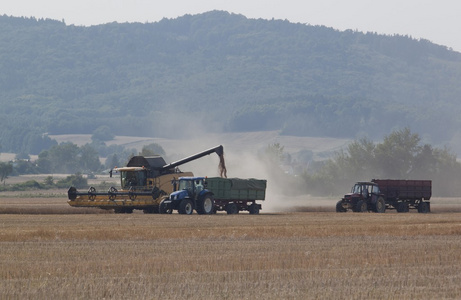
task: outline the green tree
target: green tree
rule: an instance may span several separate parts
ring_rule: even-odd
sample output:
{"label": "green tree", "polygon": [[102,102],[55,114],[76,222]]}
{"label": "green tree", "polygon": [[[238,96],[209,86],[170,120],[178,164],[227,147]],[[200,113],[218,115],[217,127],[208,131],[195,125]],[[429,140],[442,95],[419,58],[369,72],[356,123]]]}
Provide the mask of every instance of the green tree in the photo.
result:
{"label": "green tree", "polygon": [[83,145],[85,146],[80,147],[79,161],[81,170],[95,172],[101,169],[101,162],[100,162],[98,153],[93,147],[88,144]]}
{"label": "green tree", "polygon": [[70,143],[62,143],[62,144],[54,146],[48,150],[40,153],[37,162],[39,169],[44,173],[70,173],[94,171],[98,171],[101,167],[98,154],[96,150],[88,144],[87,144],[79,148],[76,144]]}
{"label": "green tree", "polygon": [[103,125],[94,130],[91,137],[92,140],[95,141],[99,140],[100,141],[107,141],[111,140],[115,137],[111,130],[109,126],[105,125]]}
{"label": "green tree", "polygon": [[268,160],[274,164],[278,165],[283,162],[285,157],[284,154],[284,146],[280,145],[280,143],[274,143],[267,146],[264,151],[264,155]]}
{"label": "green tree", "polygon": [[164,150],[159,144],[155,143],[151,143],[151,144],[143,146],[142,150],[139,154],[139,155],[147,157],[148,156],[158,155],[162,155],[164,156],[166,154]]}
{"label": "green tree", "polygon": [[13,167],[11,163],[10,162],[6,163],[4,162],[0,162],[0,181],[4,183],[5,185],[5,181],[8,177],[13,171]]}
{"label": "green tree", "polygon": [[357,140],[348,145],[346,149],[338,151],[333,158],[328,160],[316,174],[311,175],[303,174],[306,185],[311,185],[321,194],[329,191],[323,188],[328,185],[330,193],[341,193],[349,188],[353,182],[363,180],[370,180],[374,178],[415,179],[430,179],[438,183],[432,189],[441,195],[457,195],[461,191],[458,182],[461,177],[461,165],[457,160],[456,156],[447,149],[440,149],[434,148],[428,144],[421,145],[419,135],[412,132],[407,128],[393,132],[384,138],[383,142],[375,145],[372,141],[365,139]]}
{"label": "green tree", "polygon": [[392,132],[391,134],[385,137],[383,143],[377,145],[375,151],[375,158],[377,165],[379,168],[379,175],[394,178],[408,178],[409,175],[414,166],[415,159],[423,148],[419,145],[420,139],[419,135],[411,132],[409,128],[405,128],[405,129]]}

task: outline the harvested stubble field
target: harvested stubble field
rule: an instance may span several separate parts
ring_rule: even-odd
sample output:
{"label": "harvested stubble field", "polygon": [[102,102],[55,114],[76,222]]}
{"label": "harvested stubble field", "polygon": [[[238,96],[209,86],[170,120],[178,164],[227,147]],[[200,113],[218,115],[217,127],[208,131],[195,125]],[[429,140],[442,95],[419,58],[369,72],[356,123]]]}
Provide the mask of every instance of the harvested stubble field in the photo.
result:
{"label": "harvested stubble field", "polygon": [[387,212],[383,214],[366,213],[362,214],[352,213],[339,214],[329,211],[230,215],[222,214],[207,216],[195,215],[189,216],[177,215],[113,214],[94,209],[79,209],[68,207],[64,198],[18,198],[0,197],[0,299],[249,299],[461,299],[461,212],[449,212],[448,207],[455,207],[458,202],[450,199],[445,206],[433,205],[433,213],[429,214]]}

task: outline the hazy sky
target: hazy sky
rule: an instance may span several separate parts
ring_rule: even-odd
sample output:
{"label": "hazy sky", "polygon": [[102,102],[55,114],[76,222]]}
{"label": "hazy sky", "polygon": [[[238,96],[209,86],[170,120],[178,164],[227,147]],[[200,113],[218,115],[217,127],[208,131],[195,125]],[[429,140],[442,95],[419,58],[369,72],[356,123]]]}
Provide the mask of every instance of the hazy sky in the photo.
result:
{"label": "hazy sky", "polygon": [[168,0],[162,1],[146,0],[7,0],[2,0],[0,4],[0,15],[5,14],[11,16],[19,16],[65,20],[66,24],[83,25],[93,25],[114,22],[154,22],[164,18],[174,18],[187,14],[195,14],[213,10],[223,10],[244,15],[249,18],[278,19],[286,19],[292,22],[307,23],[313,25],[323,25],[342,30],[351,29],[365,32],[369,31],[385,34],[397,34],[408,35],[414,38],[423,38],[461,52],[461,1],[457,0],[348,0],[320,0],[316,1],[308,0],[231,0],[227,1],[219,0]]}

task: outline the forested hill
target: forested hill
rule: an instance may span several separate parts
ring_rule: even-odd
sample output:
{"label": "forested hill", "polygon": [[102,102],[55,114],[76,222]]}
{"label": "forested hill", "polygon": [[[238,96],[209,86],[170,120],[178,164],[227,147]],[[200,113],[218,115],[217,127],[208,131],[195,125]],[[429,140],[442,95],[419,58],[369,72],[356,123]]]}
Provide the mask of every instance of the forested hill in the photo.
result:
{"label": "forested hill", "polygon": [[60,21],[0,16],[0,125],[1,151],[37,153],[51,143],[44,134],[91,133],[101,125],[109,125],[114,134],[144,136],[181,136],[194,131],[235,131],[278,130],[287,135],[342,137],[356,137],[366,135],[373,139],[381,137],[396,128],[407,127],[433,142],[446,143],[460,135],[461,54],[425,40],[417,40],[404,36],[389,36],[351,31],[340,31],[325,27],[296,24],[280,20],[247,19],[243,16],[220,11],[189,15],[174,19],[164,19],[155,23],[113,23],[91,27],[69,26]]}

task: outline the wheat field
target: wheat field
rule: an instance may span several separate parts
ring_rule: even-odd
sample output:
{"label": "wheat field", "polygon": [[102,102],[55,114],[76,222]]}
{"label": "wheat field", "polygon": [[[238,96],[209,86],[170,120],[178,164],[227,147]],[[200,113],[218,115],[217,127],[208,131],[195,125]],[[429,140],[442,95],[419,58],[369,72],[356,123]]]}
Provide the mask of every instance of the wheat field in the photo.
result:
{"label": "wheat field", "polygon": [[351,213],[339,214],[327,211],[225,215],[182,215],[114,214],[95,209],[79,209],[68,207],[64,198],[0,198],[0,299],[461,299],[461,213],[440,209],[434,204],[432,214],[405,213],[365,214]]}

